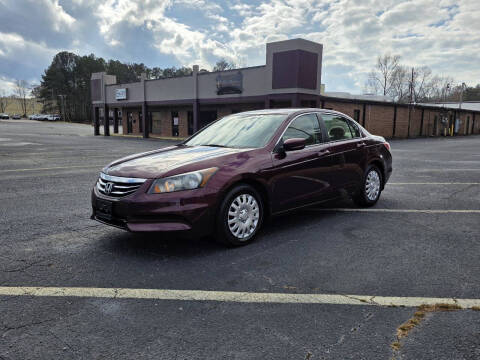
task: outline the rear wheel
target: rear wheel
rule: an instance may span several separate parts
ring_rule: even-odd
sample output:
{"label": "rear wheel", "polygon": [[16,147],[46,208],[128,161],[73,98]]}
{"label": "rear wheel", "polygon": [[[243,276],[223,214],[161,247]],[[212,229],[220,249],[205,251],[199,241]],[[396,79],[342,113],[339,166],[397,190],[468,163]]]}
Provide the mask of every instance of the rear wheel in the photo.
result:
{"label": "rear wheel", "polygon": [[248,185],[239,185],[232,189],[225,197],[221,205],[217,219],[216,239],[220,242],[233,246],[241,246],[252,242],[257,234],[263,222],[263,204],[260,196],[254,188]]}
{"label": "rear wheel", "polygon": [[381,172],[376,165],[370,165],[367,169],[364,175],[363,181],[361,187],[357,193],[353,197],[354,202],[361,206],[365,207],[369,207],[375,205],[379,198],[381,193],[382,185],[382,181],[383,181]]}

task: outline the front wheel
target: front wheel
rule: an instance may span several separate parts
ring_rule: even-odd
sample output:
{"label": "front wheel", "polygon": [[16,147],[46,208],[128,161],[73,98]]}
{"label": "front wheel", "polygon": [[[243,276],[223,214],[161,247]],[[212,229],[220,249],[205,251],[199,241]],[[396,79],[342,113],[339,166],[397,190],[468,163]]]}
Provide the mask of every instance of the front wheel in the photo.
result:
{"label": "front wheel", "polygon": [[263,204],[260,196],[254,188],[248,185],[239,185],[232,189],[225,197],[220,207],[217,220],[216,239],[221,242],[231,246],[241,246],[252,242],[259,230],[263,221]]}
{"label": "front wheel", "polygon": [[380,170],[374,165],[370,165],[367,169],[364,175],[363,181],[361,187],[358,191],[353,198],[354,202],[361,206],[365,207],[369,207],[375,205],[379,198],[381,193],[382,183],[382,176]]}

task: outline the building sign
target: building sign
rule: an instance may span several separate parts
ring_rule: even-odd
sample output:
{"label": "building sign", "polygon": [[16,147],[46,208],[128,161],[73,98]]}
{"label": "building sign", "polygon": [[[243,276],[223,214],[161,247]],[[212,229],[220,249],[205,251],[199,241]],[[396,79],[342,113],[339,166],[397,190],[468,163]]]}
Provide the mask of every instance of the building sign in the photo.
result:
{"label": "building sign", "polygon": [[216,78],[217,95],[232,94],[238,94],[242,93],[243,89],[243,74],[239,71],[236,73],[222,74],[218,74]]}
{"label": "building sign", "polygon": [[115,99],[118,100],[127,100],[127,89],[125,88],[115,89]]}

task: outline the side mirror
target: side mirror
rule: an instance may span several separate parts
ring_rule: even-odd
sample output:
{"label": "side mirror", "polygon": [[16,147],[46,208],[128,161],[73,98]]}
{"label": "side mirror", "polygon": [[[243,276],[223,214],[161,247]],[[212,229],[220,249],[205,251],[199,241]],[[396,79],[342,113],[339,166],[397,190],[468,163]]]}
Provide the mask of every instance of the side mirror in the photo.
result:
{"label": "side mirror", "polygon": [[306,144],[306,139],[302,138],[292,138],[284,141],[283,147],[285,151],[292,151],[304,149]]}

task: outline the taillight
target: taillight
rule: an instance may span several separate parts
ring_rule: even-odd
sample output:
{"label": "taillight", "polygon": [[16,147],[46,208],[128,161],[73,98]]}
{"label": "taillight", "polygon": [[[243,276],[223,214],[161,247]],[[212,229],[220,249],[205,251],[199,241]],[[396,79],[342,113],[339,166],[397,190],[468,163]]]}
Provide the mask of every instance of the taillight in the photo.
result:
{"label": "taillight", "polygon": [[388,142],[384,142],[383,144],[386,148],[389,152],[391,148],[389,143]]}

